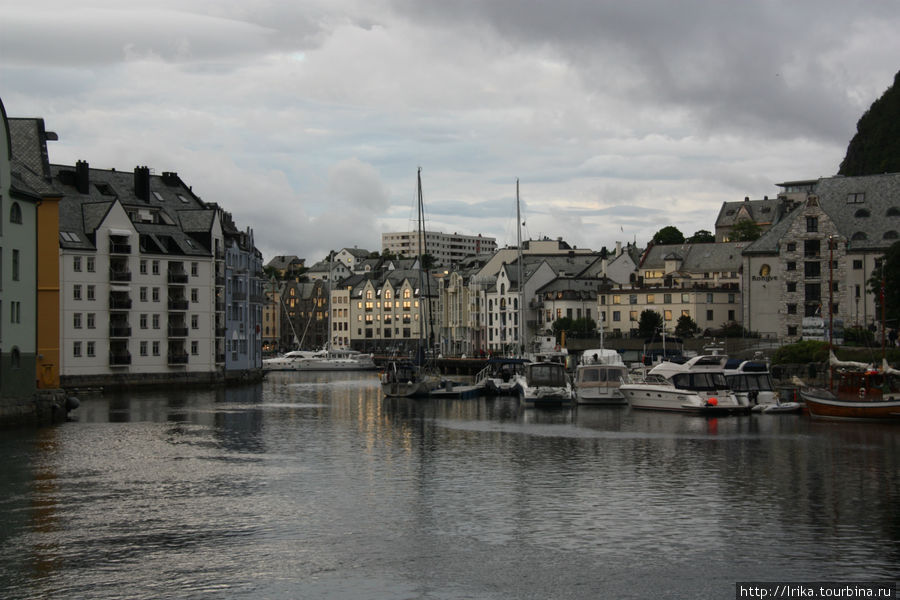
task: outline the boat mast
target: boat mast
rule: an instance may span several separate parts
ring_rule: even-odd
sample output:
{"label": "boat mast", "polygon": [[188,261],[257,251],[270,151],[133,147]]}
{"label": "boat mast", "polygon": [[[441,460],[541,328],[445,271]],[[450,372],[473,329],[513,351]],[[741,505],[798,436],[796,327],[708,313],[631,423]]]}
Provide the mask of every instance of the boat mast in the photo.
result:
{"label": "boat mast", "polygon": [[517,220],[517,261],[518,267],[517,271],[519,294],[518,328],[519,336],[519,355],[524,357],[524,350],[526,346],[524,322],[525,311],[524,300],[524,285],[523,262],[521,227],[522,223],[520,210],[519,187],[519,180],[517,177],[516,182],[516,198]]}
{"label": "boat mast", "polygon": [[326,283],[326,297],[328,314],[327,323],[327,333],[326,352],[330,354],[333,350],[332,317],[332,303],[331,298],[333,270],[333,263],[334,251],[332,250],[329,254],[329,266],[328,277]]}
{"label": "boat mast", "polygon": [[[422,319],[423,313],[423,305],[430,297],[430,278],[425,274],[424,263],[425,252],[427,252],[427,245],[425,241],[424,206],[421,176],[421,167],[419,167],[417,172],[418,238],[419,267],[418,272],[419,294],[419,349],[418,353],[422,353],[423,345],[425,324]],[[428,316],[429,326],[429,330],[431,325],[431,311],[429,310]],[[422,362],[424,357],[416,357]],[[433,332],[429,331],[429,338]]]}

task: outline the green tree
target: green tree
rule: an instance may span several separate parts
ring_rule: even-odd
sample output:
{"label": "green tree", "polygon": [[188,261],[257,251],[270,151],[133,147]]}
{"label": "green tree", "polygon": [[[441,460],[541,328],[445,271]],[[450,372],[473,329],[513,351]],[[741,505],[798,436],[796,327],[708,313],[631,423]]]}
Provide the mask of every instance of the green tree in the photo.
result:
{"label": "green tree", "polygon": [[735,223],[732,227],[729,234],[729,239],[732,241],[753,241],[757,239],[761,236],[762,232],[761,228],[756,222],[749,219],[744,219]]}
{"label": "green tree", "polygon": [[775,351],[772,360],[773,364],[802,364],[818,362],[828,360],[828,344],[821,341],[806,340],[795,343],[782,346]]}
{"label": "green tree", "polygon": [[651,241],[654,245],[675,244],[679,244],[684,243],[685,240],[683,234],[674,226],[666,226],[655,233]]}
{"label": "green tree", "polygon": [[675,332],[676,336],[684,338],[690,338],[697,332],[698,326],[694,320],[688,315],[682,315],[678,320],[676,325]]}
{"label": "green tree", "polygon": [[711,243],[715,242],[715,237],[710,231],[706,230],[698,230],[693,236],[689,237],[686,241],[690,243]]}
{"label": "green tree", "polygon": [[900,172],[900,71],[895,76],[893,85],[886,90],[882,97],[875,101],[858,121],[856,133],[848,144],[846,154],[840,165],[838,173],[845,176],[858,176]]}
{"label": "green tree", "polygon": [[887,328],[896,328],[900,322],[900,283],[900,241],[891,244],[880,263],[872,272],[868,281],[869,292],[873,295],[875,300],[878,320],[882,319],[882,305],[881,296],[883,283],[885,312],[884,317]]}
{"label": "green tree", "polygon": [[663,326],[663,320],[661,315],[655,311],[650,309],[646,309],[640,313],[638,327],[638,334],[643,337],[650,337],[659,329]]}

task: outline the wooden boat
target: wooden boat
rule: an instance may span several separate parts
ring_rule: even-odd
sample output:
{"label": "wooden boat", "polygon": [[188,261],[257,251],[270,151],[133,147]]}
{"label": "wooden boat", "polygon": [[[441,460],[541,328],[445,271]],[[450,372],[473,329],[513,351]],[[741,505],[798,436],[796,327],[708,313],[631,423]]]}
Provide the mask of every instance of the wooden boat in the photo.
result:
{"label": "wooden boat", "polygon": [[832,352],[830,359],[831,366],[838,377],[837,383],[832,391],[819,388],[805,388],[800,390],[800,397],[804,401],[811,416],[815,418],[849,420],[895,420],[900,422],[900,372],[892,368],[883,359],[881,368],[854,362],[837,360]]}

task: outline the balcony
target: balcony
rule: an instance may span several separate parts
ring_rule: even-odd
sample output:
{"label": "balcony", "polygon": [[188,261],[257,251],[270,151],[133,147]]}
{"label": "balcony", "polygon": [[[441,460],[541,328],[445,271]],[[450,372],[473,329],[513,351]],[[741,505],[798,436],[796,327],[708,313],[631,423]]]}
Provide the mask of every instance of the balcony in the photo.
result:
{"label": "balcony", "polygon": [[110,295],[109,300],[109,310],[126,310],[131,309],[132,305],[132,301],[130,297],[126,296],[118,296]]}
{"label": "balcony", "polygon": [[188,356],[187,352],[168,352],[168,365],[186,365],[188,362]]}
{"label": "balcony", "polygon": [[117,366],[126,366],[131,364],[131,354],[128,352],[120,352],[112,353],[112,351],[109,355],[109,365],[114,367]]}
{"label": "balcony", "polygon": [[109,254],[131,254],[131,244],[110,241],[109,246]]}
{"label": "balcony", "polygon": [[179,337],[188,337],[188,328],[179,326],[168,326],[168,337],[172,338]]}
{"label": "balcony", "polygon": [[168,271],[168,284],[186,284],[188,281],[188,276],[187,272],[181,271]]}
{"label": "balcony", "polygon": [[132,331],[131,327],[127,324],[115,324],[111,323],[109,329],[109,338],[116,338],[129,337],[132,335]]}
{"label": "balcony", "polygon": [[168,310],[173,311],[184,311],[188,310],[189,305],[189,301],[183,298],[181,299],[168,299]]}
{"label": "balcony", "polygon": [[112,282],[130,282],[132,279],[132,273],[127,269],[109,269],[109,280]]}

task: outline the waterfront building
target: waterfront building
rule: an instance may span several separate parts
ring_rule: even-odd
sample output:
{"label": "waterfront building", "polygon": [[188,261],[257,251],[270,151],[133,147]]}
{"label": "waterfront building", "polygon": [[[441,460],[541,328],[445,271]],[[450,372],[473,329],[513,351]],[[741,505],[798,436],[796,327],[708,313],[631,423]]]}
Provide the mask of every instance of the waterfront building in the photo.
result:
{"label": "waterfront building", "polygon": [[284,281],[280,289],[281,305],[280,349],[284,351],[296,349],[312,350],[323,348],[328,340],[327,320],[328,316],[327,284],[323,278],[313,281]]}
{"label": "waterfront building", "polygon": [[743,249],[750,243],[724,243],[659,245],[648,248],[638,266],[634,283],[627,285],[620,284],[599,295],[599,321],[605,333],[631,335],[636,334],[641,312],[650,309],[660,314],[666,333],[673,333],[680,316],[690,317],[701,331],[719,329],[726,325],[742,323],[740,275]]}
{"label": "waterfront building", "polygon": [[335,324],[339,329],[333,333],[346,338],[351,348],[362,351],[407,354],[415,350],[421,337],[427,347],[434,348],[442,325],[434,320],[440,314],[438,309],[440,282],[432,276],[415,270],[394,269],[374,277],[367,275],[356,275],[341,282],[332,292],[332,305],[342,310]]}
{"label": "waterfront building", "polygon": [[44,121],[38,118],[12,118],[8,120],[14,168],[12,175],[15,185],[32,191],[27,195],[38,198],[36,205],[36,284],[36,339],[35,376],[37,389],[55,389],[60,387],[60,323],[58,227],[60,193],[51,183],[47,146],[47,142],[58,139],[55,133],[46,131]]}
{"label": "waterfront building", "polygon": [[0,345],[0,396],[5,401],[23,402],[36,393],[37,325],[37,207],[43,197],[20,177],[13,177],[14,170],[19,173],[21,165],[15,163],[9,122],[2,103],[0,102],[0,210]]}
{"label": "waterfront building", "polygon": [[820,179],[795,191],[793,184],[783,184],[787,193],[806,194],[801,204],[743,251],[743,286],[745,290],[744,317],[747,328],[761,332],[769,332],[789,342],[801,339],[804,316],[839,319],[847,326],[880,327],[880,317],[876,312],[875,296],[868,291],[867,280],[880,266],[885,251],[900,238],[900,173],[857,177],[838,176]]}
{"label": "waterfront building", "polygon": [[535,297],[532,301],[536,310],[538,331],[547,334],[552,333],[553,323],[559,319],[566,318],[575,320],[582,319],[590,319],[594,321],[599,329],[600,312],[598,312],[599,294],[603,291],[608,291],[613,285],[608,279],[604,278],[573,276],[557,277],[557,278],[537,290]]}
{"label": "waterfront building", "polygon": [[224,237],[218,211],[207,207],[174,172],[152,176],[148,167],[135,167],[134,172],[93,169],[83,160],[72,166],[52,165],[54,182],[66,194],[60,204],[59,246],[62,336],[62,382],[69,386],[160,381],[215,380],[218,366],[224,367],[225,346],[215,343],[224,337]]}
{"label": "waterfront building", "polygon": [[282,310],[281,305],[281,286],[277,280],[273,278],[265,281],[264,286],[264,301],[262,309],[263,314],[262,345],[263,354],[276,352],[280,347],[281,325]]}
{"label": "waterfront building", "polygon": [[496,238],[485,237],[480,234],[474,235],[465,235],[457,233],[448,234],[432,231],[419,232],[415,231],[407,232],[388,232],[382,234],[382,252],[387,251],[399,256],[408,257],[418,256],[420,248],[433,257],[436,265],[451,265],[469,256],[485,253],[492,253],[497,250]]}
{"label": "waterfront building", "polygon": [[763,233],[769,229],[794,207],[793,203],[785,197],[773,198],[766,196],[761,200],[752,200],[748,197],[739,202],[723,202],[715,222],[715,242],[726,242],[731,241],[731,231],[736,224],[742,221],[753,221]]}
{"label": "waterfront building", "polygon": [[275,271],[279,279],[293,279],[299,276],[305,267],[305,260],[293,255],[280,255],[272,258],[264,267]]}
{"label": "waterfront building", "polygon": [[[224,348],[225,354],[225,379],[241,379],[260,370],[262,366],[262,308],[264,301],[263,287],[265,282],[262,264],[262,254],[255,248],[253,231],[249,228],[243,231],[237,229],[230,214],[219,210],[224,240],[225,259],[224,263],[226,284],[224,290],[224,298],[226,307]],[[221,298],[221,288],[216,293]],[[192,354],[194,349],[194,340],[192,339]]]}

